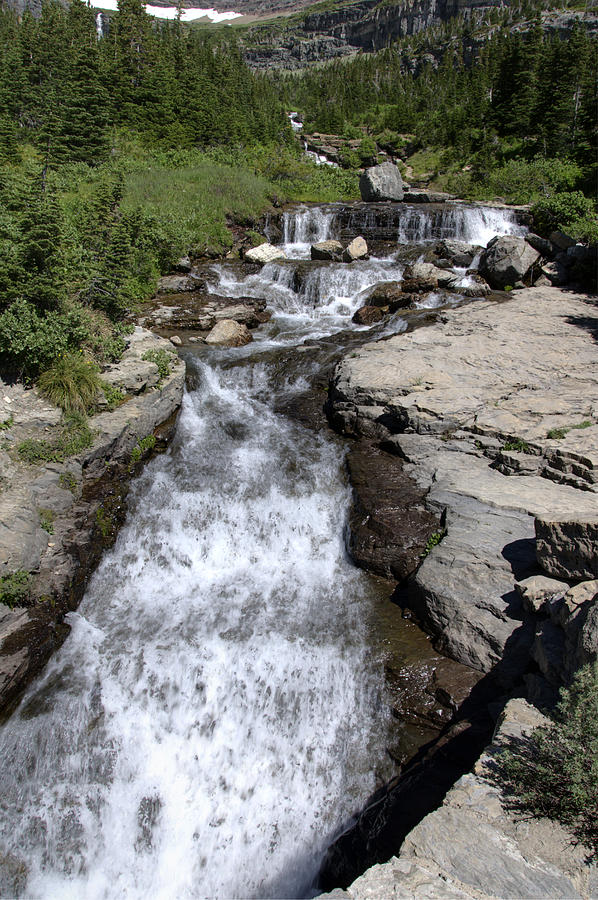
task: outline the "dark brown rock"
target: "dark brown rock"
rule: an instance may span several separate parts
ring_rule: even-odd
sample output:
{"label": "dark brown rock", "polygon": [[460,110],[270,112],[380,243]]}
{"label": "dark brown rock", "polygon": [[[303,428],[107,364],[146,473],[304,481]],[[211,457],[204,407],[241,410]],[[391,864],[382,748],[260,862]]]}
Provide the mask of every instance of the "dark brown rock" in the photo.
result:
{"label": "dark brown rock", "polygon": [[369,326],[378,322],[384,318],[384,312],[378,306],[364,306],[357,310],[352,317],[352,321],[357,324]]}
{"label": "dark brown rock", "polygon": [[404,308],[409,306],[411,302],[411,298],[409,294],[405,294],[403,290],[400,282],[393,281],[389,282],[382,282],[374,286],[367,298],[366,305],[372,307],[389,307],[392,312],[399,308]]}
{"label": "dark brown rock", "polygon": [[353,503],[349,523],[349,553],[357,565],[381,576],[404,580],[418,568],[429,537],[439,529],[438,519],[424,508],[424,494],[404,472],[401,460],[368,441],[361,441],[349,451],[347,462],[353,493]]}

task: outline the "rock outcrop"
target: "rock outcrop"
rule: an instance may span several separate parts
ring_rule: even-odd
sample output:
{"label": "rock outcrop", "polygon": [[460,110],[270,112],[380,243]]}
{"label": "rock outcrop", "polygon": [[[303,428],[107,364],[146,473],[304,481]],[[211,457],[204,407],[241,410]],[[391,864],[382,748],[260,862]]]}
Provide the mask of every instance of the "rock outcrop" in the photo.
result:
{"label": "rock outcrop", "polygon": [[[94,436],[92,446],[61,461],[24,465],[16,449],[24,440],[49,439],[60,429],[60,412],[20,384],[2,385],[0,401],[0,419],[11,424],[1,433],[0,470],[4,489],[0,495],[0,572],[6,590],[7,578],[28,576],[28,606],[8,607],[0,602],[0,712],[7,710],[69,631],[62,621],[65,613],[77,607],[88,577],[104,549],[114,538],[117,526],[124,514],[124,498],[129,475],[159,439],[168,435],[181,402],[186,368],[166,341],[141,328],[135,328],[121,361],[102,374],[103,379],[122,392],[121,405],[93,416],[89,422]],[[150,357],[162,352],[168,368],[167,374]]]}
{"label": "rock outcrop", "polygon": [[448,793],[441,807],[428,815],[409,833],[397,856],[368,870],[345,890],[338,889],[320,897],[350,900],[369,900],[373,898],[454,898],[460,900],[494,900],[499,897],[554,898],[592,898],[598,891],[598,868],[586,863],[587,851],[559,824],[546,819],[530,820],[506,809],[494,772],[496,758],[506,746],[515,748],[534,729],[547,721],[543,715],[523,700],[511,700],[503,711],[493,741],[480,758],[471,774],[464,775]]}
{"label": "rock outcrop", "polygon": [[252,341],[251,333],[246,326],[236,321],[229,319],[221,319],[209,333],[205,339],[206,344],[223,345],[233,347],[238,347],[246,345]]}
{"label": "rock outcrop", "polygon": [[[347,434],[375,437],[403,460],[404,469],[426,493],[426,509],[440,517],[447,534],[429,552],[411,583],[407,604],[448,654],[511,685],[528,667],[536,626],[526,615],[514,582],[541,572],[536,559],[534,518],[565,522],[574,509],[577,517],[591,519],[596,516],[596,472],[598,468],[598,381],[595,375],[598,354],[591,330],[586,327],[592,308],[585,297],[548,288],[535,288],[519,292],[507,304],[482,301],[460,309],[439,314],[436,325],[362,347],[342,361],[331,384],[329,410],[333,423]],[[571,427],[583,421],[588,427]]]}
{"label": "rock outcrop", "polygon": [[402,179],[399,169],[393,164],[388,162],[377,166],[367,168],[360,178],[359,187],[362,200],[369,202],[388,201],[403,201],[404,192]]}

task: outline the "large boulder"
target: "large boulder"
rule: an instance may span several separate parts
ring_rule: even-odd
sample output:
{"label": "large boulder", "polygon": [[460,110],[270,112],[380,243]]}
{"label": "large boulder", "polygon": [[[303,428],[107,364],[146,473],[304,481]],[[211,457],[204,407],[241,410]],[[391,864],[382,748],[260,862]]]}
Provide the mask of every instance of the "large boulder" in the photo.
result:
{"label": "large boulder", "polygon": [[359,186],[362,200],[372,202],[389,200],[394,201],[401,201],[404,197],[403,183],[399,169],[389,161],[377,166],[367,168],[360,178]]}
{"label": "large boulder", "polygon": [[584,580],[598,578],[598,512],[595,517],[573,516],[566,521],[535,518],[536,540],[536,551],[538,562],[542,568],[552,576],[573,580]]}
{"label": "large boulder", "polygon": [[502,289],[528,279],[531,269],[541,256],[524,238],[508,235],[493,238],[488,244],[487,248],[482,254],[479,266],[479,272],[493,288]]}
{"label": "large boulder", "polygon": [[217,323],[204,340],[208,344],[215,344],[236,347],[242,346],[252,341],[252,336],[248,328],[244,325],[235,321],[224,319]]}
{"label": "large boulder", "polygon": [[446,275],[444,271],[429,263],[418,262],[406,267],[403,274],[403,292],[409,292],[420,293],[435,290],[438,286],[438,275]]}
{"label": "large boulder", "polygon": [[463,241],[454,239],[446,239],[437,244],[434,251],[437,258],[441,260],[446,260],[453,266],[462,267],[466,267],[470,266],[477,252],[481,248],[477,248]]}
{"label": "large boulder", "polygon": [[361,235],[352,240],[344,251],[342,257],[345,262],[351,262],[356,260],[367,259],[369,258],[368,248],[365,240]]}
{"label": "large boulder", "polygon": [[343,248],[340,242],[333,240],[328,240],[315,243],[311,247],[311,260],[338,261],[342,260]]}
{"label": "large boulder", "polygon": [[244,255],[245,259],[255,263],[265,264],[280,259],[286,258],[285,252],[280,248],[265,242],[259,246],[246,251]]}

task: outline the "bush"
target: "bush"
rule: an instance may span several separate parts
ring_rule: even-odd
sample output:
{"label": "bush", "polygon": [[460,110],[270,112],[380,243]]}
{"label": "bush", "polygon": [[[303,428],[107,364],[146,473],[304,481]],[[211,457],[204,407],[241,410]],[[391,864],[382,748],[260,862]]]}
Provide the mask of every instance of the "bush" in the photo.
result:
{"label": "bush", "polygon": [[596,221],[594,202],[580,191],[556,193],[553,197],[540,200],[532,208],[535,228],[539,234],[546,236],[557,229],[563,231],[577,239],[591,241],[598,241],[598,225]]}
{"label": "bush", "polygon": [[547,817],[558,821],[570,829],[573,833],[590,851],[591,859],[598,859],[598,662],[586,666],[577,673],[569,689],[562,689],[560,701],[550,723],[535,730],[527,740],[506,750],[498,759],[498,774],[509,806],[536,817]]}
{"label": "bush", "polygon": [[66,413],[78,413],[85,414],[90,412],[103,385],[99,377],[97,367],[86,359],[81,353],[68,353],[60,356],[55,360],[51,367],[41,374],[37,383],[40,392],[51,402],[58,406]]}
{"label": "bush", "polygon": [[27,605],[29,588],[31,584],[31,575],[23,570],[20,570],[15,573],[3,576],[0,580],[0,601],[11,609],[17,606]]}

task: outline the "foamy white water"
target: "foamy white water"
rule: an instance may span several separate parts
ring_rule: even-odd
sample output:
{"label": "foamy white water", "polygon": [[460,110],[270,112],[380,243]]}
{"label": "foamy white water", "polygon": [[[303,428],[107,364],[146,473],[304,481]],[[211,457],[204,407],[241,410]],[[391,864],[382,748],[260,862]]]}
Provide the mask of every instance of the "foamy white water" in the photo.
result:
{"label": "foamy white water", "polygon": [[476,207],[446,204],[441,210],[432,212],[428,210],[415,207],[407,207],[400,221],[397,240],[401,243],[422,243],[447,238],[458,239],[474,245],[485,247],[492,238],[498,235],[525,235],[527,228],[518,224],[516,216],[512,210],[490,207]]}
{"label": "foamy white water", "polygon": [[[342,535],[348,496],[340,477],[338,449],[323,439],[285,421],[253,397],[267,388],[267,372],[261,368],[213,370],[200,363],[201,389],[186,397],[175,444],[169,454],[154,461],[134,485],[128,521],[93,578],[78,614],[71,614],[72,634],[0,736],[3,762],[0,860],[22,861],[29,877],[21,892],[32,897],[291,897],[305,895],[330,837],[374,787],[371,766],[386,718],[374,711],[381,678],[369,658],[364,617],[368,583],[346,560]],[[1,893],[11,884],[5,870]]]}

